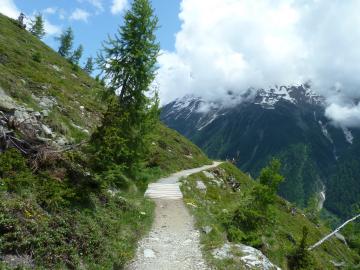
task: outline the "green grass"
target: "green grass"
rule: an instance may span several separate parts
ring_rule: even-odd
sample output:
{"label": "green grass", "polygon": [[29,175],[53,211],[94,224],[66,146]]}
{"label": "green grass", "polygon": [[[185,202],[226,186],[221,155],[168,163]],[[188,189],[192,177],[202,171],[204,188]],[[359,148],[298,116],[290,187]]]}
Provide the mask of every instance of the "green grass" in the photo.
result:
{"label": "green grass", "polygon": [[177,132],[166,127],[163,124],[159,123],[154,133],[152,142],[150,159],[148,163],[148,167],[158,167],[165,173],[172,173],[181,170],[193,168],[212,163],[212,161],[207,158],[199,148]]}
{"label": "green grass", "polygon": [[[220,260],[214,259],[211,253],[214,249],[220,247],[228,241],[229,235],[224,225],[231,216],[232,212],[239,207],[246,198],[247,192],[257,183],[235,167],[229,164],[223,164],[218,168],[211,170],[217,178],[223,185],[219,186],[212,180],[207,178],[203,173],[193,175],[183,180],[182,190],[184,194],[186,203],[195,217],[197,227],[200,229],[206,226],[210,226],[214,229],[209,234],[201,233],[201,241],[205,257],[210,264],[215,266],[219,269],[243,269],[241,263],[235,260]],[[286,258],[295,247],[301,241],[303,225],[309,229],[309,234],[308,243],[313,244],[331,231],[323,225],[318,226],[310,221],[299,209],[294,216],[290,213],[293,205],[280,198],[271,206],[272,216],[271,220],[257,230],[244,232],[238,231],[235,233],[245,233],[245,238],[253,233],[260,242],[254,246],[259,249],[275,264],[284,269],[288,269]],[[332,260],[339,262],[346,262],[350,269],[360,263],[360,257],[355,251],[351,250],[337,239],[332,239],[312,252],[314,263],[313,269],[337,269],[329,262]],[[229,185],[229,179],[233,179],[240,184],[240,191],[234,192]],[[196,181],[202,181],[207,187],[206,193],[199,191],[196,187]]]}

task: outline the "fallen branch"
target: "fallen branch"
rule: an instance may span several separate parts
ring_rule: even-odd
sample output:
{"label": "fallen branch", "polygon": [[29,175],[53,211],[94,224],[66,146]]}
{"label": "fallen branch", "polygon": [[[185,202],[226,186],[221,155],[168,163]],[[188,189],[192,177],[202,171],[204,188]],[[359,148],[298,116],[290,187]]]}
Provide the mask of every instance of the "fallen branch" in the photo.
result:
{"label": "fallen branch", "polygon": [[360,217],[360,214],[358,214],[358,215],[348,220],[335,230],[333,232],[326,236],[322,239],[307,249],[310,251],[321,245],[323,243],[329,239],[333,236],[349,223],[355,220]]}

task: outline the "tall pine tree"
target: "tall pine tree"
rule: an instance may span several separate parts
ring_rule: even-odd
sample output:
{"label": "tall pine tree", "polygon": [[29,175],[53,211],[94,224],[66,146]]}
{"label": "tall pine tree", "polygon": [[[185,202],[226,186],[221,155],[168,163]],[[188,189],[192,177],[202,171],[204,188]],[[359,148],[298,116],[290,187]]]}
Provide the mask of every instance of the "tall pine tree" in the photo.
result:
{"label": "tall pine tree", "polygon": [[92,137],[92,142],[95,147],[96,165],[101,169],[107,169],[116,164],[117,167],[121,166],[124,171],[130,174],[136,172],[142,162],[146,157],[150,143],[149,137],[158,119],[158,99],[156,93],[151,93],[151,86],[156,74],[156,63],[159,52],[159,45],[156,39],[155,32],[158,26],[158,21],[149,0],[134,0],[130,10],[125,14],[124,23],[118,30],[118,34],[104,43],[104,48],[98,59],[98,64],[102,69],[109,88],[116,94],[113,99],[104,118],[102,125]]}
{"label": "tall pine tree", "polygon": [[30,29],[30,33],[37,37],[37,38],[42,39],[44,36],[45,35],[44,22],[42,15],[39,12],[39,14],[35,16],[35,19]]}
{"label": "tall pine tree", "polygon": [[59,54],[64,57],[69,58],[70,58],[71,54],[71,50],[73,46],[74,35],[71,27],[69,27],[56,39],[60,41],[60,45],[58,51]]}

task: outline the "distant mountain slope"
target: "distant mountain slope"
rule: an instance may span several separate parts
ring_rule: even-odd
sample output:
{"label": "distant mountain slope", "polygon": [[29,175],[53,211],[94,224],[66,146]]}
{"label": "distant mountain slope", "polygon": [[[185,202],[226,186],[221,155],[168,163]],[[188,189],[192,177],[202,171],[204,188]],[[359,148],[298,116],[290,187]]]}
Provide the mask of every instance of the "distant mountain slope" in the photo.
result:
{"label": "distant mountain slope", "polygon": [[[225,106],[215,102],[211,103],[197,97],[187,96],[166,105],[162,110],[161,118],[164,123],[189,138],[199,146],[212,158],[235,159],[238,167],[256,176],[260,170],[271,156],[281,157],[284,165],[284,173],[287,179],[280,189],[280,193],[283,197],[304,207],[312,195],[328,189],[333,191],[331,176],[336,172],[337,164],[353,149],[360,139],[360,129],[349,129],[333,126],[325,116],[324,107],[324,99],[316,95],[306,86],[280,87],[267,90],[262,90],[240,97],[244,102],[233,106]],[[360,193],[360,183],[353,187]],[[356,204],[354,197],[350,204]],[[331,207],[338,214],[342,214],[337,210]],[[234,100],[239,99],[230,95]],[[325,205],[329,205],[326,201]]]}

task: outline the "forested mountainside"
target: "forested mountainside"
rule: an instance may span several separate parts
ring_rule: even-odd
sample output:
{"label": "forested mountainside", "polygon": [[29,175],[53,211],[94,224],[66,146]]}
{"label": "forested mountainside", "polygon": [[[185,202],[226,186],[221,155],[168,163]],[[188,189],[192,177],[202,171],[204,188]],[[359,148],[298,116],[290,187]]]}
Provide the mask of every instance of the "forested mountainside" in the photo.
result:
{"label": "forested mountainside", "polygon": [[200,98],[189,96],[185,96],[163,107],[161,117],[163,122],[168,126],[175,129],[198,145],[212,158],[234,159],[238,167],[256,177],[260,170],[272,156],[276,156],[282,160],[283,170],[286,180],[280,187],[278,194],[302,207],[306,207],[314,196],[319,200],[326,199],[324,205],[326,209],[343,218],[347,217],[356,212],[360,201],[359,147],[360,129],[351,129],[332,125],[325,116],[324,99],[313,93],[308,85],[289,87],[278,87],[273,89],[257,91],[255,95],[242,96],[243,103],[232,106],[224,106],[220,103],[206,101]]}

